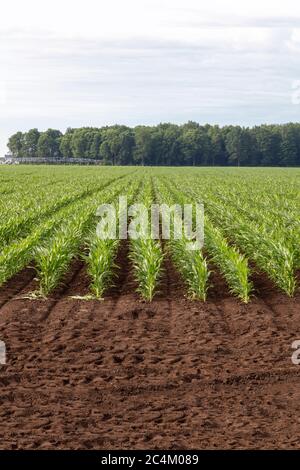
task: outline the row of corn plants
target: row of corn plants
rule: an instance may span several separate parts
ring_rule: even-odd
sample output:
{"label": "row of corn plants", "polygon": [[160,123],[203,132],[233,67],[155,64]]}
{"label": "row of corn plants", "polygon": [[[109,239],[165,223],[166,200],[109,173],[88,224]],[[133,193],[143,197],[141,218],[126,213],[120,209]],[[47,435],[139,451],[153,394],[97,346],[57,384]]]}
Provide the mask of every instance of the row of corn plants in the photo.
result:
{"label": "row of corn plants", "polygon": [[27,210],[31,208],[35,203],[39,204],[52,193],[55,193],[60,187],[69,188],[72,186],[72,179],[62,179],[45,177],[42,181],[28,177],[21,180],[17,179],[12,183],[7,183],[6,187],[1,185],[2,192],[0,200],[0,207],[1,213],[5,218],[9,213],[11,211],[19,214],[22,212],[26,213]]}
{"label": "row of corn plants", "polygon": [[134,233],[129,225],[130,251],[129,256],[132,262],[134,276],[137,282],[138,286],[137,290],[144,300],[151,301],[157,291],[162,272],[163,254],[161,244],[159,240],[153,238],[151,229],[150,220],[151,206],[153,202],[153,194],[152,181],[145,170],[145,175],[143,176],[144,182],[142,189],[136,199],[137,203],[143,204],[144,208],[144,213],[139,215],[148,222],[147,226],[143,227],[136,224]]}
{"label": "row of corn plants", "polygon": [[[204,224],[205,240],[204,247],[210,260],[217,266],[227,282],[230,292],[236,296],[245,303],[249,302],[253,286],[250,277],[250,271],[247,258],[235,247],[230,245],[228,241],[216,227],[212,223],[206,215],[204,218]],[[176,199],[183,204],[191,203],[198,200],[183,194],[179,186],[178,187],[174,182],[170,189]]]}
{"label": "row of corn plants", "polygon": [[[289,185],[282,188],[282,181],[276,182],[272,179],[255,186],[244,178],[242,182],[235,182],[234,186],[229,184],[220,185],[220,190],[211,195],[211,199],[216,198],[226,206],[239,211],[243,219],[255,223],[259,228],[262,233],[266,233],[269,238],[286,241],[292,246],[295,256],[295,263],[296,269],[300,269],[300,221],[298,216],[300,208],[300,201],[297,197],[298,191],[295,191],[295,185],[292,180],[288,179]],[[251,198],[248,197],[251,193]]]}
{"label": "row of corn plants", "polygon": [[51,238],[47,243],[36,248],[35,252],[34,261],[38,275],[39,287],[37,295],[42,296],[46,296],[58,286],[62,278],[68,269],[72,259],[78,256],[84,240],[95,223],[97,209],[100,204],[112,202],[128,184],[129,178],[127,177],[106,189],[100,191],[99,195],[94,195],[88,203],[79,208],[78,212],[65,223],[54,231]]}
{"label": "row of corn plants", "polygon": [[[22,207],[18,207],[18,205],[14,203],[14,211],[9,213],[0,223],[0,246],[2,247],[19,238],[24,238],[27,234],[31,232],[37,221],[45,219],[61,208],[70,204],[78,200],[83,199],[103,188],[114,181],[113,174],[108,178],[90,178],[77,181],[76,186],[76,178],[72,185],[67,186],[67,181],[61,183],[59,186],[53,187],[51,193],[44,188],[34,201],[29,200],[30,207],[24,206],[24,199]],[[37,188],[32,187],[32,191],[35,192]],[[66,185],[69,189],[66,195]]]}
{"label": "row of corn plants", "polygon": [[[178,227],[182,227],[182,219],[174,209],[171,213],[170,239],[166,243],[167,249],[175,265],[179,271],[187,287],[187,291],[190,298],[205,301],[207,297],[208,283],[210,272],[208,268],[207,261],[200,249],[196,250],[192,250],[190,245],[191,241],[181,229],[180,237],[174,236]],[[170,207],[179,202],[174,196],[165,183],[158,179],[155,186],[156,192],[156,197],[161,206],[165,203]]]}
{"label": "row of corn plants", "polygon": [[281,230],[274,229],[270,232],[265,226],[254,221],[251,221],[241,215],[241,213],[231,208],[221,205],[218,202],[212,203],[212,201],[207,203],[211,214],[222,226],[222,230],[226,232],[235,242],[249,257],[261,271],[265,272],[274,283],[289,296],[293,296],[297,286],[295,273],[298,262],[298,252],[293,245],[284,235]]}
{"label": "row of corn plants", "polygon": [[[118,225],[116,220],[115,228],[117,233],[110,233],[110,229],[108,228],[106,236],[100,235],[94,226],[90,232],[86,240],[86,252],[84,252],[82,256],[86,264],[88,273],[90,280],[90,286],[91,298],[102,299],[106,290],[113,285],[113,280],[115,272],[118,267],[115,260],[120,243],[120,239],[118,236]],[[140,185],[139,177],[126,188],[127,199],[127,203],[130,204],[134,201],[134,197]],[[116,199],[112,201],[112,205],[115,211],[117,215],[121,209],[118,199]]]}
{"label": "row of corn plants", "polygon": [[[26,266],[33,258],[37,248],[47,246],[47,244],[53,237],[54,231],[59,230],[59,227],[63,227],[69,223],[83,212],[85,212],[95,196],[90,196],[83,200],[76,201],[68,206],[64,207],[56,212],[47,219],[36,225],[30,234],[21,239],[17,240],[6,246],[2,247],[0,254],[0,286]],[[119,182],[111,186],[113,187],[117,187]]]}
{"label": "row of corn plants", "polygon": [[[19,174],[20,167],[16,168],[11,168],[12,176],[10,182],[7,182],[7,195],[1,196],[0,201],[1,223],[11,215],[16,214],[21,215],[25,215],[36,206],[40,206],[45,203],[47,199],[54,198],[56,193],[64,191],[64,195],[74,196],[79,190],[88,189],[103,180],[107,181],[114,176],[111,171],[101,167],[101,172],[91,172],[87,169],[83,172],[81,167],[75,168],[61,167],[55,171],[51,171],[51,167],[40,167],[35,171],[32,167],[28,167],[28,174],[23,173]],[[117,169],[118,175],[126,170]],[[0,179],[0,185],[2,189],[2,179]]]}
{"label": "row of corn plants", "polygon": [[[298,262],[298,251],[283,229],[275,224],[271,231],[269,225],[262,222],[260,217],[256,220],[252,220],[241,211],[235,208],[233,201],[227,203],[225,197],[221,198],[215,194],[214,190],[204,181],[199,186],[199,181],[194,181],[188,180],[189,186],[188,191],[192,197],[197,198],[201,197],[205,202],[206,211],[213,222],[231,240],[252,260],[261,271],[265,272],[274,283],[289,296],[294,295],[297,286],[295,274]],[[222,194],[226,193],[226,189]]]}
{"label": "row of corn plants", "polygon": [[271,239],[274,244],[285,245],[291,254],[293,252],[294,264],[294,269],[300,269],[300,221],[298,215],[299,209],[293,202],[287,207],[286,201],[282,201],[282,205],[278,204],[273,205],[275,203],[267,195],[263,204],[261,201],[262,195],[254,191],[250,201],[245,193],[236,201],[230,192],[218,198],[218,202],[222,202],[227,208],[232,208],[231,210],[236,213],[236,218],[241,219],[245,222],[255,227],[264,238]]}

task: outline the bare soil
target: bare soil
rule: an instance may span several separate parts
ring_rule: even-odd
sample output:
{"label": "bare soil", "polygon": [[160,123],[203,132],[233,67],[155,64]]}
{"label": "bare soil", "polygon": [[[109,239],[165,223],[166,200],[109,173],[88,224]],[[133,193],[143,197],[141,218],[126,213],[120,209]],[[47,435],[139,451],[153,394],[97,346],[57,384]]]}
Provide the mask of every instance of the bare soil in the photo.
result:
{"label": "bare soil", "polygon": [[300,367],[291,363],[292,342],[300,338],[300,294],[291,300],[278,291],[260,273],[254,276],[256,296],[249,305],[244,305],[231,296],[222,277],[216,273],[212,278],[214,285],[205,304],[185,298],[182,282],[170,262],[166,260],[160,292],[150,305],[139,300],[124,244],[118,258],[120,268],[115,287],[108,292],[104,301],[75,300],[70,296],[88,293],[88,281],[82,261],[75,261],[61,288],[49,300],[31,300],[21,298],[36,288],[33,269],[25,269],[0,290],[0,337],[7,345],[7,365],[0,367],[0,449],[299,449],[300,413]]}

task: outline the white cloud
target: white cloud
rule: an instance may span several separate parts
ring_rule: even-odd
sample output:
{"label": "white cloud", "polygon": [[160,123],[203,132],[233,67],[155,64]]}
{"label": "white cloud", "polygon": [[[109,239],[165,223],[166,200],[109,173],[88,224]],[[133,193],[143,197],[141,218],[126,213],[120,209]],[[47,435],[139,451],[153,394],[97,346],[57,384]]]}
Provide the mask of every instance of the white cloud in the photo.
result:
{"label": "white cloud", "polygon": [[291,82],[300,78],[298,55],[300,47],[300,5],[293,0],[275,1],[248,0],[242,3],[236,0],[201,2],[197,0],[113,0],[109,2],[101,0],[43,0],[11,0],[1,5],[0,32],[0,154],[4,152],[8,134],[20,129],[75,126],[86,125],[100,125],[118,122],[131,124],[154,123],[164,120],[179,122],[191,119],[207,122],[254,124],[263,121],[299,120],[300,108],[291,105]]}

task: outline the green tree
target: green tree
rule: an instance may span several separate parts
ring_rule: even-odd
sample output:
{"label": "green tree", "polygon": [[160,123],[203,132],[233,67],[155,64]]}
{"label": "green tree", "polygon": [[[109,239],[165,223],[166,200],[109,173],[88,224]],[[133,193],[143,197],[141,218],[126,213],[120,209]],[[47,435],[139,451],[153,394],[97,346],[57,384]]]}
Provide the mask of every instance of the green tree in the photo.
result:
{"label": "green tree", "polygon": [[294,166],[297,164],[298,158],[297,140],[296,138],[294,129],[292,125],[287,124],[281,128],[282,139],[280,147],[280,159],[279,164],[285,166]]}
{"label": "green tree", "polygon": [[64,158],[72,158],[73,156],[72,143],[73,129],[69,128],[65,131],[67,132],[61,137],[59,148],[61,153]]}
{"label": "green tree", "polygon": [[278,165],[280,156],[281,136],[276,126],[263,125],[261,126],[256,126],[253,130],[257,144],[258,154],[259,152],[259,158],[257,163],[263,166],[269,166]]}
{"label": "green tree", "polygon": [[153,128],[146,126],[137,126],[134,130],[135,142],[135,146],[133,156],[133,162],[136,164],[141,164],[142,166],[147,165],[151,165],[154,159],[154,147]]}
{"label": "green tree", "polygon": [[184,161],[186,165],[190,165],[194,166],[201,165],[207,165],[208,163],[210,152],[210,141],[209,137],[205,131],[201,127],[195,128],[189,128],[191,127],[185,129],[181,137],[182,149],[184,157]]}
{"label": "green tree", "polygon": [[40,132],[38,131],[39,130],[35,128],[28,131],[28,132],[24,134],[23,153],[25,157],[29,157],[36,158],[38,155],[38,141],[40,136]]}
{"label": "green tree", "polygon": [[226,165],[227,162],[226,155],[225,143],[219,126],[215,125],[216,126],[208,126],[207,133],[210,139],[210,163],[212,166],[219,165],[219,166]]}
{"label": "green tree", "polygon": [[17,132],[10,137],[7,145],[13,157],[23,157],[24,155],[24,134],[21,132]]}
{"label": "green tree", "polygon": [[247,162],[249,155],[249,138],[247,134],[247,131],[239,126],[230,126],[230,128],[226,134],[225,141],[226,149],[228,153],[228,159],[229,163],[236,163],[238,167],[242,164]]}
{"label": "green tree", "polygon": [[86,127],[75,129],[68,128],[64,135],[59,131],[52,129],[40,133],[37,129],[32,129],[25,133],[17,132],[9,138],[8,147],[13,156],[20,157],[34,157],[53,158],[61,156],[72,158],[102,159],[104,164],[121,165],[137,164],[142,165],[247,165],[255,166],[262,165],[300,166],[300,123],[290,123],[283,125],[263,125],[250,128],[235,126],[200,125],[196,122],[190,121],[180,126],[172,123],[161,123],[156,126],[137,126],[133,129],[127,126],[121,125],[108,126],[100,128]]}
{"label": "green tree", "polygon": [[60,141],[63,134],[58,130],[53,129],[49,129],[45,132],[41,133],[38,142],[38,156],[41,158],[57,158],[61,157],[60,146]]}
{"label": "green tree", "polygon": [[97,130],[93,132],[92,138],[90,144],[90,158],[99,159],[100,159],[100,147],[102,142],[102,138],[101,131]]}
{"label": "green tree", "polygon": [[74,131],[72,135],[71,145],[73,156],[76,158],[83,158],[86,156],[87,144],[86,132],[84,128],[79,128]]}

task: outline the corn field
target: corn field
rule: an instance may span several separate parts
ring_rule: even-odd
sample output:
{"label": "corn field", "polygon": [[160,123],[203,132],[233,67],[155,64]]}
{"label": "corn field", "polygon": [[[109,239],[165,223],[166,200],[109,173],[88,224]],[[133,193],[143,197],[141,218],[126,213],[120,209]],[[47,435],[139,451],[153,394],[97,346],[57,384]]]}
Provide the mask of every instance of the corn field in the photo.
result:
{"label": "corn field", "polygon": [[[89,289],[86,299],[103,299],[119,275],[118,254],[125,241],[120,237],[100,239],[97,233],[97,208],[103,204],[110,204],[119,213],[119,196],[126,196],[128,205],[143,204],[146,218],[150,216],[153,205],[165,205],[202,203],[204,207],[204,245],[195,251],[188,248],[189,241],[186,236],[176,237],[172,228],[180,215],[174,214],[171,223],[171,237],[165,241],[161,235],[153,237],[150,229],[140,238],[129,235],[127,261],[135,283],[136,292],[144,301],[151,302],[160,292],[160,285],[166,273],[166,263],[172,263],[183,283],[186,296],[197,301],[209,301],[214,276],[217,272],[227,285],[229,295],[235,296],[240,302],[249,303],[257,294],[256,276],[265,276],[274,287],[290,297],[295,295],[299,287],[300,253],[300,169],[200,168],[67,167],[20,166],[0,168],[0,285],[3,290],[7,282],[24,269],[35,269],[36,290],[27,294],[34,298],[47,298],[63,284],[76,259],[84,263]],[[133,213],[128,212],[128,228],[133,218]]]}

